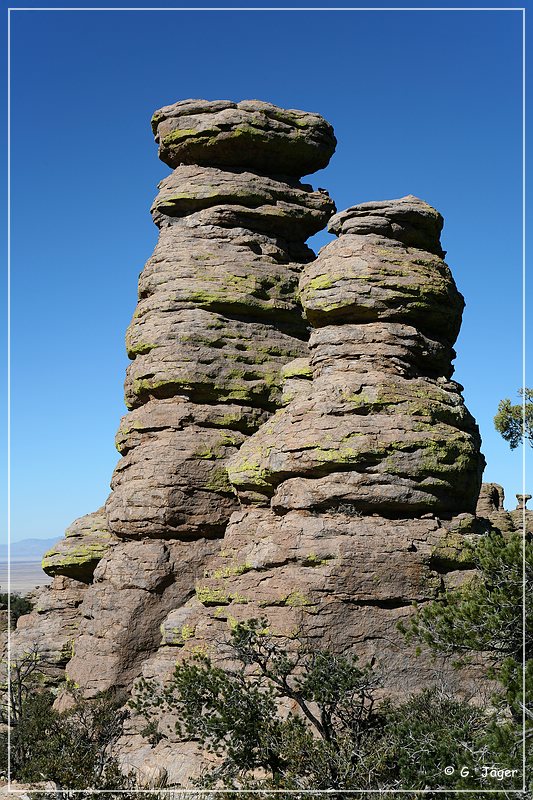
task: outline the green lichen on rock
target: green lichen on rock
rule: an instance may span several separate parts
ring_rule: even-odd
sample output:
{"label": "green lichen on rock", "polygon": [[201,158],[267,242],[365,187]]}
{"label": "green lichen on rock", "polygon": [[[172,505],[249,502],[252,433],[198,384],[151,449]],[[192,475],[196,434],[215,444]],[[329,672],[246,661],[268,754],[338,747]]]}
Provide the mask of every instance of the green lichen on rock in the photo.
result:
{"label": "green lichen on rock", "polygon": [[444,570],[463,569],[469,569],[475,567],[474,554],[472,543],[465,536],[458,532],[447,532],[432,550],[430,556],[430,561],[432,565]]}
{"label": "green lichen on rock", "polygon": [[181,647],[188,641],[195,636],[196,629],[195,626],[185,624],[180,627],[173,627],[169,632],[168,628],[163,630],[165,643],[171,645]]}
{"label": "green lichen on rock", "polygon": [[305,567],[306,566],[315,567],[327,566],[330,561],[334,559],[334,556],[328,556],[321,558],[317,556],[314,552],[307,554],[303,563]]}
{"label": "green lichen on rock", "polygon": [[306,607],[314,605],[314,604],[301,590],[295,589],[288,594],[284,599],[284,605],[291,607]]}
{"label": "green lichen on rock", "polygon": [[62,575],[86,582],[90,581],[98,563],[116,539],[107,529],[102,509],[78,520],[66,531],[65,538],[59,541],[44,554],[42,561],[42,570],[51,576]]}
{"label": "green lichen on rock", "polygon": [[68,550],[59,551],[55,548],[51,549],[44,554],[42,561],[42,567],[43,571],[52,576],[61,574],[71,577],[80,577],[86,574],[91,574],[99,561],[107,551],[109,544],[102,542],[92,543],[92,544],[80,542],[76,545],[68,547]]}
{"label": "green lichen on rock", "polygon": [[205,488],[216,492],[233,493],[234,489],[229,480],[227,469],[223,466],[219,467],[216,467],[211,474],[208,481],[204,484]]}
{"label": "green lichen on rock", "polygon": [[253,569],[252,565],[248,563],[241,564],[237,564],[229,565],[225,567],[217,569],[213,572],[211,577],[218,579],[222,579],[241,575],[246,573]]}
{"label": "green lichen on rock", "polygon": [[281,370],[281,375],[282,379],[287,380],[293,378],[311,379],[313,375],[312,367],[311,367],[309,358],[297,358],[283,366]]}
{"label": "green lichen on rock", "polygon": [[228,605],[231,601],[230,595],[220,589],[214,589],[208,586],[204,585],[202,586],[197,586],[195,590],[196,596],[199,602],[205,606],[215,606]]}
{"label": "green lichen on rock", "polygon": [[[162,143],[166,145],[172,144],[197,135],[198,131],[194,129],[180,129],[178,128],[165,135],[162,140]],[[156,115],[154,114],[152,121]]]}

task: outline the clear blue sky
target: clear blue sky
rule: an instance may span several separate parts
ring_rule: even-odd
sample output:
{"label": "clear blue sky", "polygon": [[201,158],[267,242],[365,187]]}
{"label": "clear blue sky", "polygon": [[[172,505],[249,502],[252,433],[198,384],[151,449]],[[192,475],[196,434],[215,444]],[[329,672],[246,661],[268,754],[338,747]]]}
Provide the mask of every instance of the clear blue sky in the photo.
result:
{"label": "clear blue sky", "polygon": [[[500,398],[514,395],[521,382],[521,91],[521,14],[517,12],[417,11],[304,11],[14,12],[12,25],[12,539],[59,536],[73,519],[103,504],[118,455],[112,441],[124,408],[121,389],[127,362],[123,338],[136,304],[136,280],[157,239],[148,210],[159,180],[170,171],[158,159],[149,124],[154,109],[183,98],[232,99],[260,98],[282,106],[319,112],[333,124],[340,144],[329,167],[309,179],[330,191],[339,210],[359,202],[415,194],[438,208],[445,217],[443,243],[449,264],[467,303],[457,347],[456,379],[464,385],[466,402],[480,425],[487,465],[485,480],[503,483],[511,509],[521,488],[521,457],[494,432],[492,420]],[[319,247],[331,237],[320,233],[312,242]]]}

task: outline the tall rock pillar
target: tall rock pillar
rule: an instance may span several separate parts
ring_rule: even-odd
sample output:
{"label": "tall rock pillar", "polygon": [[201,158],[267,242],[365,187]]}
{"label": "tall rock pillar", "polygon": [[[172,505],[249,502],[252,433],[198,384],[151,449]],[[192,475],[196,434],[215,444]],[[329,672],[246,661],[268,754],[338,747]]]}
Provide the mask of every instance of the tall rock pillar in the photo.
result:
{"label": "tall rock pillar", "polygon": [[161,158],[175,170],[162,181],[151,211],[160,232],[157,246],[139,278],[139,301],[126,338],[131,364],[126,375],[125,396],[129,411],[120,424],[116,442],[122,456],[112,478],[112,492],[106,504],[107,528],[119,541],[100,562],[82,606],[82,620],[66,674],[90,695],[110,686],[128,686],[137,675],[144,658],[160,643],[160,622],[170,610],[181,606],[194,591],[195,581],[203,574],[206,559],[216,552],[231,513],[240,507],[227,476],[226,464],[244,442],[281,404],[282,365],[307,353],[308,327],[297,298],[299,273],[314,256],[304,240],[325,226],[335,207],[327,194],[299,181],[300,176],[326,166],[336,144],[331,126],[316,114],[283,109],[257,101],[231,102],[181,101],[156,112],[152,120]]}

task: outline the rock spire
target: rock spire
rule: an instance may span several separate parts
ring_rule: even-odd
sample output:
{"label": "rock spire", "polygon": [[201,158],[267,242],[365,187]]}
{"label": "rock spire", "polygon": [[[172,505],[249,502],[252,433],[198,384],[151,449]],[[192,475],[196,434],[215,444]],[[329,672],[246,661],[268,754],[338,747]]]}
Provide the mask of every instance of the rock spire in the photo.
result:
{"label": "rock spire", "polygon": [[[459,384],[451,380],[453,352],[464,302],[444,261],[439,238],[443,217],[423,201],[410,196],[399,200],[359,205],[333,217],[329,228],[338,235],[300,274],[300,298],[312,330],[307,358],[301,356],[283,367],[285,405],[259,427],[228,461],[227,472],[241,503],[226,527],[222,548],[206,561],[204,574],[196,583],[195,596],[181,607],[173,609],[162,624],[162,642],[157,652],[143,663],[143,676],[165,682],[178,658],[186,658],[199,647],[220,659],[217,644],[235,621],[265,617],[271,633],[290,636],[303,630],[317,645],[378,661],[387,694],[403,694],[435,681],[436,667],[428,653],[417,659],[397,628],[412,612],[412,604],[431,601],[445,588],[461,583],[474,567],[466,544],[484,530],[473,515],[484,463],[476,424],[464,405]],[[167,764],[170,780],[186,781],[202,763],[188,745],[165,739],[147,756],[134,719],[122,745],[130,760],[143,770],[151,761]],[[456,689],[470,691],[476,676],[465,671]],[[446,679],[458,683],[452,670]]]}
{"label": "rock spire", "polygon": [[125,338],[131,363],[126,375],[125,398],[129,411],[120,424],[115,443],[122,457],[114,472],[106,507],[107,529],[119,542],[99,564],[82,606],[80,628],[67,675],[91,695],[110,686],[128,686],[138,674],[142,660],[159,645],[159,625],[170,609],[180,607],[194,590],[195,581],[203,574],[206,558],[215,552],[231,515],[239,506],[225,466],[250,434],[257,430],[281,404],[282,366],[307,354],[308,327],[298,299],[298,279],[303,266],[315,257],[304,241],[325,226],[336,208],[327,194],[299,181],[300,176],[326,166],[336,144],[331,126],[316,114],[281,109],[258,101],[231,103],[194,100],[177,103],[154,113],[153,127],[162,160],[175,169],[161,182],[151,210],[159,232],[158,242],[139,279],[139,301]]}

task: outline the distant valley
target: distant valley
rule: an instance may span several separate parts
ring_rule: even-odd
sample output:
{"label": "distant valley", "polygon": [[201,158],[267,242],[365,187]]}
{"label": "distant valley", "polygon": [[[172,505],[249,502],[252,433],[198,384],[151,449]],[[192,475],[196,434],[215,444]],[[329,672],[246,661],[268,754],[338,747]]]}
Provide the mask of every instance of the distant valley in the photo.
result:
{"label": "distant valley", "polygon": [[[11,563],[18,562],[40,562],[45,552],[49,549],[57,542],[60,537],[56,537],[47,539],[32,538],[11,542]],[[8,558],[8,545],[3,543],[0,547],[0,562],[7,562]]]}

